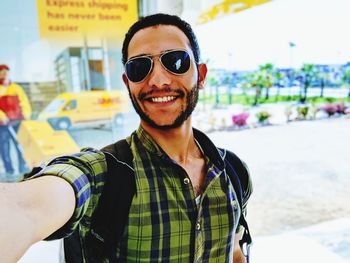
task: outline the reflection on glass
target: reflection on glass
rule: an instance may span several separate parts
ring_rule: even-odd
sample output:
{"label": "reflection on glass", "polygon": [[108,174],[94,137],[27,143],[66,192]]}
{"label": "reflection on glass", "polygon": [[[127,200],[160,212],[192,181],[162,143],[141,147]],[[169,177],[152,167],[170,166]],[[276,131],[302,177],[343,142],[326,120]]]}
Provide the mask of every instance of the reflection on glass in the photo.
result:
{"label": "reflection on glass", "polygon": [[[45,108],[43,112],[48,113],[46,114],[52,115],[56,114],[61,108],[64,105],[65,101],[64,99],[56,99],[52,101],[51,101],[47,107]],[[39,114],[39,118],[40,120],[40,116]]]}

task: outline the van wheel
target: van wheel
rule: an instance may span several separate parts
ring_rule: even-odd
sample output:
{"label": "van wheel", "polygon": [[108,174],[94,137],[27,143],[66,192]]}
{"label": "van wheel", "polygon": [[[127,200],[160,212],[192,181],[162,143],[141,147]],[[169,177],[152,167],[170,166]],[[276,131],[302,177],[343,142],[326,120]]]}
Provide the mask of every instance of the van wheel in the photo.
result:
{"label": "van wheel", "polygon": [[66,130],[70,128],[71,124],[70,120],[67,118],[62,118],[58,119],[56,123],[54,128],[57,130]]}
{"label": "van wheel", "polygon": [[117,126],[119,126],[123,125],[124,121],[124,116],[121,114],[116,114],[113,120],[113,124]]}

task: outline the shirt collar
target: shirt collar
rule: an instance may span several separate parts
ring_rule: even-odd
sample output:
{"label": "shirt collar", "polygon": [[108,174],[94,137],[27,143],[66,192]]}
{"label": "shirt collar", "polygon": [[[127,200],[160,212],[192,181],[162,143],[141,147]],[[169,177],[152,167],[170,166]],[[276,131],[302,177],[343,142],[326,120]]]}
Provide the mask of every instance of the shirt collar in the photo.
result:
{"label": "shirt collar", "polygon": [[[220,170],[224,168],[224,161],[218,149],[208,137],[203,133],[197,129],[193,128],[194,137],[199,144],[202,149],[204,153],[215,166],[220,169]],[[153,139],[140,125],[136,131],[136,135],[139,139],[146,150],[160,157],[168,156],[164,151]]]}

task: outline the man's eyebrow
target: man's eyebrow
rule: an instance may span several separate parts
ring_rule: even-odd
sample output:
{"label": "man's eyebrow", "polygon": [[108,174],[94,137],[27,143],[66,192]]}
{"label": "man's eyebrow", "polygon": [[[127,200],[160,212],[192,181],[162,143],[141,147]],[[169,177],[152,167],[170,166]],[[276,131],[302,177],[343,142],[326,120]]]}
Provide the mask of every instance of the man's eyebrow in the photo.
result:
{"label": "man's eyebrow", "polygon": [[176,49],[167,49],[169,50],[164,50],[159,53],[155,54],[151,54],[143,53],[130,57],[128,60],[135,58],[142,57],[144,56],[151,57],[163,54],[164,53],[175,50],[178,50]]}
{"label": "man's eyebrow", "polygon": [[140,54],[130,57],[128,60],[139,57],[146,56],[152,56],[149,54],[144,53]]}

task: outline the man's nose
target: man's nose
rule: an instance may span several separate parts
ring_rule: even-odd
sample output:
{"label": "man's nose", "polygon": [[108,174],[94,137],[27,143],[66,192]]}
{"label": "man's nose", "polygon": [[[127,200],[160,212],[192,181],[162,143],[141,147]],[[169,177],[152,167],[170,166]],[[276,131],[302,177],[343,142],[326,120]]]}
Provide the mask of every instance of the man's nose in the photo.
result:
{"label": "man's nose", "polygon": [[154,59],[153,64],[153,68],[148,79],[148,85],[152,87],[152,86],[158,88],[167,87],[170,85],[171,81],[171,73],[168,72],[162,65],[158,59]]}

